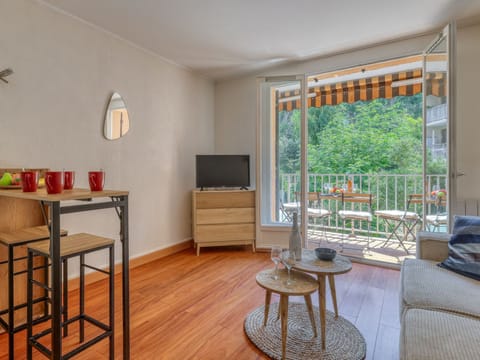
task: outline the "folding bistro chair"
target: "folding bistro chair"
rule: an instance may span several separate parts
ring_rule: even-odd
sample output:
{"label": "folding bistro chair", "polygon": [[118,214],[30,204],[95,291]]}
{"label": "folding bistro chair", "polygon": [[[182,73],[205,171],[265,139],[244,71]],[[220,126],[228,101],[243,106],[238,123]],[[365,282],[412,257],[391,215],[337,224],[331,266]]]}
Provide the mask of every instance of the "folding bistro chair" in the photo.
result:
{"label": "folding bistro chair", "polygon": [[432,201],[436,210],[435,214],[430,214],[425,216],[425,219],[427,230],[432,232],[439,231],[442,226],[446,226],[448,222],[448,214],[445,210],[446,206],[446,196],[438,196]]}
{"label": "folding bistro chair", "polygon": [[[342,209],[337,213],[343,221],[343,228],[345,233],[346,225],[347,220],[351,222],[352,230],[352,234],[349,236],[355,237],[354,228],[354,222],[356,221],[363,222],[361,221],[367,222],[368,227],[367,246],[366,252],[370,252],[370,228],[373,217],[372,212],[372,206],[373,196],[369,193],[352,193],[344,192],[342,195]],[[345,234],[342,235],[341,250],[342,252],[344,248],[344,240]],[[345,208],[349,205],[346,203],[350,203],[350,209]]]}
{"label": "folding bistro chair", "polygon": [[384,248],[390,240],[394,237],[398,240],[400,247],[401,245],[408,255],[409,251],[406,247],[404,241],[406,241],[411,234],[413,240],[416,238],[415,233],[415,228],[421,221],[421,217],[416,212],[408,211],[411,204],[418,204],[423,202],[423,194],[412,194],[408,196],[407,203],[404,210],[379,210],[375,211],[375,215],[380,219],[382,219],[385,223],[387,231],[390,233],[387,239],[383,245]]}
{"label": "folding bistro chair", "polygon": [[298,213],[300,208],[300,204],[297,200],[297,192],[295,195],[295,202],[284,202],[284,195],[285,195],[282,191],[280,197],[279,195],[280,203],[280,213],[283,217],[282,221],[286,220],[287,222],[291,222],[293,218],[293,213],[296,212]]}
{"label": "folding bistro chair", "polygon": [[312,219],[314,222],[316,218],[320,221],[323,229],[323,234],[326,241],[327,239],[326,230],[326,226],[325,221],[329,218],[332,213],[331,211],[323,208],[321,198],[321,193],[317,192],[309,192],[307,195],[308,205],[307,210],[308,220]]}

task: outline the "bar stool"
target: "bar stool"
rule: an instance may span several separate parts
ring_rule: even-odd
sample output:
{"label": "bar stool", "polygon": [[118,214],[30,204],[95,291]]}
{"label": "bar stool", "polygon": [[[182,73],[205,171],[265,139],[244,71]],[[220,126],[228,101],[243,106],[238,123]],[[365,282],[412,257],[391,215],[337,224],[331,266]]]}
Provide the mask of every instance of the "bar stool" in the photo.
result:
{"label": "bar stool", "polygon": [[[22,269],[22,261],[26,260],[28,256],[21,254],[17,254],[24,251],[20,248],[29,243],[40,241],[50,238],[48,226],[37,226],[17,230],[12,232],[8,232],[0,233],[0,245],[5,246],[7,250],[7,259],[0,262],[0,265],[7,265],[8,288],[7,291],[8,295],[7,308],[0,311],[0,324],[8,334],[9,360],[15,360],[14,347],[14,335],[18,332],[24,330],[27,326],[26,322],[15,319],[15,315],[18,311],[27,307],[27,300],[18,300],[15,303],[15,295],[17,295],[17,299],[22,299],[21,293],[26,298],[27,281],[23,282],[17,278],[20,275],[27,274],[27,269],[15,270],[16,265]],[[43,296],[34,299],[33,303],[37,303],[44,302],[43,315],[34,322],[45,320],[48,316],[47,297],[45,293]],[[47,270],[48,264],[34,268],[36,269],[44,269],[44,277],[47,278],[48,271]],[[67,235],[67,230],[61,230],[61,236]],[[7,319],[2,318],[7,314]],[[67,307],[63,307],[66,313]],[[66,266],[66,260],[63,265]]]}
{"label": "bar stool", "polygon": [[[62,261],[78,256],[80,260],[80,272],[79,303],[80,309],[79,314],[71,318],[64,315],[62,326],[64,333],[68,325],[74,322],[79,322],[79,345],[74,348],[67,353],[61,355],[60,359],[69,359],[107,337],[109,338],[109,359],[114,360],[114,240],[85,233],[81,233],[61,238],[60,243],[60,256]],[[51,358],[53,352],[40,342],[41,338],[52,333],[51,327],[36,334],[33,334],[33,285],[38,286],[51,293],[52,289],[48,285],[34,279],[33,274],[34,270],[33,261],[34,256],[40,256],[48,259],[50,255],[50,240],[28,244],[28,277],[27,300],[27,359],[32,360],[34,347],[47,357]],[[109,275],[109,316],[108,325],[90,316],[85,313],[85,267]],[[109,267],[108,272],[85,263],[85,255],[102,249],[108,249],[109,255]],[[100,334],[85,342],[85,321],[102,330]],[[64,283],[63,292],[64,301],[69,296],[65,294],[66,288]],[[67,276],[64,271],[63,276],[65,282]]]}

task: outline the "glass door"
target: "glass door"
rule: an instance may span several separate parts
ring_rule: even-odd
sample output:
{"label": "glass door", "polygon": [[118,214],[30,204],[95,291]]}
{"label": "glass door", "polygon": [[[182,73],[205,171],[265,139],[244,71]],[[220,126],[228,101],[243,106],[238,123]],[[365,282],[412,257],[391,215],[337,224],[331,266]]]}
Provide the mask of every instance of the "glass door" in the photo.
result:
{"label": "glass door", "polygon": [[453,123],[452,118],[454,113],[453,98],[453,78],[452,73],[454,48],[454,38],[455,24],[449,24],[436,38],[425,51],[423,55],[423,79],[424,157],[424,185],[423,222],[425,230],[437,232],[448,232],[450,221],[450,205],[454,199],[453,188],[453,179],[450,175],[450,169],[452,169],[453,149],[451,142],[453,130]]}
{"label": "glass door", "polygon": [[288,237],[295,212],[299,220],[302,233],[306,234],[304,222],[305,217],[304,202],[305,195],[304,174],[305,153],[303,136],[305,136],[305,76],[294,76],[258,78],[257,141],[257,219],[261,219],[257,225],[257,247],[268,247],[274,244],[288,247]]}

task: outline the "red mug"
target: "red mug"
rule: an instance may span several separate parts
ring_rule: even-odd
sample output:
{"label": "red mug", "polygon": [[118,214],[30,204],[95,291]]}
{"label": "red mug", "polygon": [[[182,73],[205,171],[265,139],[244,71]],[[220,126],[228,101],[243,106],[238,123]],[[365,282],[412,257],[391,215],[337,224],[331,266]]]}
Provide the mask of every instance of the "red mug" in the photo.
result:
{"label": "red mug", "polygon": [[104,171],[90,171],[88,174],[89,183],[91,191],[102,191],[103,189],[104,184],[105,180],[105,175]]}
{"label": "red mug", "polygon": [[63,189],[63,173],[60,171],[47,171],[45,174],[45,179],[46,189],[48,194],[57,194],[62,193]]}
{"label": "red mug", "polygon": [[25,171],[21,172],[21,178],[22,188],[23,192],[35,192],[37,191],[38,183],[38,172],[36,171]]}
{"label": "red mug", "polygon": [[73,189],[75,178],[75,172],[73,171],[64,171],[64,190],[69,190]]}

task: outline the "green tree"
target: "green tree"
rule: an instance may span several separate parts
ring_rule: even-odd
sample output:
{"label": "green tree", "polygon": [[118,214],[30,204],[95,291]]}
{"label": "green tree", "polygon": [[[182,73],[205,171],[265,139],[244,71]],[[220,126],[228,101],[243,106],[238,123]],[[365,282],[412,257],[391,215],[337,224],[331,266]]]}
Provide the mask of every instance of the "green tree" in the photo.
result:
{"label": "green tree", "polygon": [[[345,103],[333,106],[323,106],[319,108],[308,108],[308,160],[309,172],[316,173],[421,173],[422,159],[422,139],[421,96],[417,96],[397,97],[393,99],[377,99],[372,101],[349,104]],[[280,171],[289,173],[298,172],[300,168],[300,111],[280,113],[279,136]]]}

